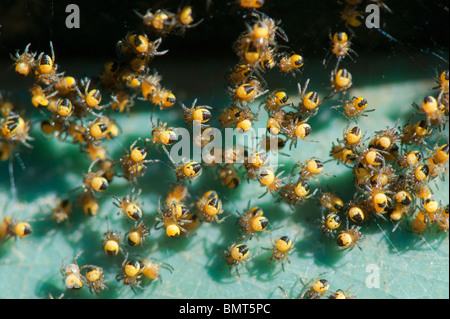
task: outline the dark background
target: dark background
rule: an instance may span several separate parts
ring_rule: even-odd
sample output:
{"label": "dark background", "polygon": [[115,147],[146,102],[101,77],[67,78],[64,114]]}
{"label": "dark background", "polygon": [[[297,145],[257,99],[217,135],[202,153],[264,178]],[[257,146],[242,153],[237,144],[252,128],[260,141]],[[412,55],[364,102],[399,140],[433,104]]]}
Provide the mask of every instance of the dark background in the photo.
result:
{"label": "dark background", "polygon": [[[4,57],[31,42],[31,51],[48,51],[49,40],[53,41],[58,56],[68,58],[115,57],[115,45],[127,32],[138,30],[142,27],[141,19],[134,13],[133,8],[144,14],[149,7],[153,9],[164,8],[173,12],[183,5],[189,4],[193,6],[196,19],[204,18],[203,23],[183,36],[168,36],[170,40],[164,41],[163,49],[182,50],[184,55],[197,57],[234,55],[230,45],[245,28],[243,16],[247,11],[240,9],[236,0],[216,1],[201,0],[183,1],[132,1],[120,0],[98,1],[74,0],[69,1],[29,0],[2,0],[0,4],[0,51]],[[356,36],[353,40],[358,47],[358,53],[391,54],[399,54],[404,51],[415,53],[429,53],[443,57],[448,61],[449,31],[449,0],[423,0],[399,1],[387,0],[386,4],[391,8],[394,14],[381,10],[382,31],[366,28],[364,23],[359,28],[355,28]],[[266,0],[266,4],[260,9],[274,19],[282,19],[281,26],[289,37],[289,50],[294,50],[307,56],[322,55],[329,47],[328,31],[346,30],[340,18],[340,12],[344,6],[338,1],[308,0],[284,1]],[[81,29],[66,29],[65,20],[68,14],[64,10],[69,3],[75,3],[80,7]],[[382,32],[393,36],[398,41],[393,41]]]}

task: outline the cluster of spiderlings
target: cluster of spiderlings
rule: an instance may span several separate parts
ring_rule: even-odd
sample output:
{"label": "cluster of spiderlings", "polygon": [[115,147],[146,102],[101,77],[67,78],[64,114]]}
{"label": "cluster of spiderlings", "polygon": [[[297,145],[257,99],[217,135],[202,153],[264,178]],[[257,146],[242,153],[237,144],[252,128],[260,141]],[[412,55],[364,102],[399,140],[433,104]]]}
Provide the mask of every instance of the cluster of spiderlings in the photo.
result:
{"label": "cluster of spiderlings", "polygon": [[[435,223],[441,231],[448,231],[448,206],[437,202],[433,197],[430,182],[438,177],[444,179],[448,161],[448,144],[437,141],[432,148],[429,141],[439,136],[432,131],[439,131],[448,121],[448,71],[443,71],[437,79],[437,95],[425,97],[421,106],[413,104],[416,110],[403,126],[398,126],[398,120],[393,126],[376,132],[367,138],[358,126],[347,126],[343,133],[343,138],[337,140],[337,144],[333,143],[330,154],[335,160],[344,164],[352,169],[356,191],[352,200],[345,204],[339,199],[339,210],[324,204],[324,198],[328,202],[333,202],[332,197],[321,195],[320,203],[327,208],[328,214],[322,217],[320,228],[324,233],[333,235],[340,231],[336,239],[339,246],[351,250],[364,236],[360,231],[364,224],[378,218],[394,222],[393,232],[403,223],[406,230],[422,234]],[[353,98],[358,106],[358,99],[362,105],[367,106],[367,102],[364,98]],[[342,106],[346,111],[349,103],[344,100]],[[345,115],[349,120],[354,117],[345,111]],[[346,226],[343,230],[342,217],[346,219]],[[349,222],[354,224],[349,228]]]}
{"label": "cluster of spiderlings", "polygon": [[[252,128],[252,123],[257,120],[258,113],[253,113],[248,104],[269,91],[265,89],[266,83],[262,76],[263,73],[272,69],[278,65],[280,71],[286,73],[292,73],[302,67],[304,63],[303,58],[297,54],[277,53],[278,47],[277,38],[281,38],[287,42],[288,40],[286,35],[277,22],[263,13],[253,11],[251,15],[253,19],[247,26],[247,30],[240,35],[234,45],[234,49],[240,61],[230,70],[228,78],[230,83],[228,89],[232,99],[231,105],[224,110],[219,119],[220,124],[225,127],[235,126],[240,132],[246,132]],[[270,111],[286,104],[288,99],[287,95],[277,95],[273,93]]]}
{"label": "cluster of spiderlings", "polygon": [[[262,150],[249,150],[239,146],[232,150],[223,150],[220,155],[226,164],[219,165],[219,175],[223,184],[230,188],[238,188],[240,181],[235,166],[243,166],[248,181],[253,180],[258,181],[265,190],[261,197],[268,192],[279,201],[285,201],[293,208],[315,195],[317,191],[310,192],[310,178],[319,183],[317,175],[331,176],[323,172],[324,164],[321,160],[313,157],[295,164],[289,176],[281,177],[284,172],[276,173],[276,165],[270,165],[268,152],[273,151],[266,145],[276,138],[277,148],[281,150],[290,140],[290,149],[297,146],[299,138],[307,142],[306,138],[311,132],[311,126],[307,123],[310,118],[318,114],[319,108],[323,101],[341,92],[345,100],[345,94],[352,84],[350,73],[345,69],[338,69],[339,62],[349,54],[357,55],[350,47],[350,42],[345,32],[334,34],[331,52],[339,58],[335,68],[331,73],[330,93],[321,102],[317,91],[307,91],[310,80],[306,81],[303,87],[298,83],[299,103],[295,105],[290,101],[285,89],[279,89],[270,93],[261,104],[269,116],[266,139],[261,145]],[[232,100],[231,105],[223,110],[218,120],[223,127],[236,127],[239,132],[246,132],[252,129],[254,121],[258,120],[259,109],[256,113],[250,108],[250,104],[268,92],[267,83],[263,77],[264,73],[272,69],[278,64],[280,72],[295,74],[303,65],[303,57],[296,54],[277,53],[278,46],[276,40],[278,36],[287,42],[287,36],[276,21],[261,12],[251,11],[251,21],[247,25],[247,31],[241,34],[233,46],[240,60],[229,72],[229,92]],[[224,252],[230,270],[234,267],[239,276],[238,266],[244,266],[250,259],[250,251],[244,240],[250,240],[254,236],[258,238],[258,234],[270,232],[276,229],[268,229],[269,221],[263,214],[263,210],[259,206],[249,207],[242,214],[238,212],[237,223],[242,236]],[[270,260],[280,262],[283,270],[286,262],[290,262],[288,256],[294,249],[295,241],[289,236],[284,235],[276,237],[271,248],[261,248],[272,252]],[[362,97],[356,111],[350,110],[357,101],[346,102],[349,116],[354,117],[362,113],[368,104]],[[333,194],[323,194],[321,200],[339,211],[343,210],[343,202],[337,203],[333,202]],[[347,233],[352,235],[353,243],[345,245],[352,248],[357,241],[363,237],[360,233],[352,230]],[[211,195],[211,201],[216,197]]]}
{"label": "cluster of spiderlings", "polygon": [[[318,229],[335,240],[343,250],[352,250],[364,237],[362,230],[365,223],[378,218],[395,221],[394,230],[407,219],[413,232],[422,233],[434,224],[444,231],[448,231],[448,207],[434,201],[429,182],[446,173],[448,160],[448,144],[442,143],[430,147],[428,142],[448,121],[448,70],[437,78],[437,96],[427,96],[421,105],[413,104],[418,111],[403,127],[393,126],[367,137],[357,125],[350,127],[350,121],[368,115],[368,101],[363,97],[346,97],[353,83],[351,72],[341,66],[347,57],[353,61],[357,54],[351,47],[351,37],[345,32],[330,33],[330,51],[324,62],[325,68],[333,55],[337,62],[330,73],[329,93],[321,99],[317,91],[308,91],[310,80],[297,85],[299,102],[295,104],[290,100],[286,89],[269,90],[264,74],[273,69],[294,76],[304,65],[303,57],[297,53],[279,52],[278,40],[289,41],[279,22],[254,9],[262,8],[263,1],[240,1],[241,7],[252,9],[245,30],[233,45],[239,60],[229,73],[229,93],[232,101],[217,118],[222,127],[235,127],[241,134],[250,131],[260,112],[251,109],[251,103],[269,93],[260,104],[268,114],[266,138],[261,145],[261,150],[249,150],[238,147],[232,150],[223,149],[198,163],[191,160],[175,163],[167,149],[177,141],[176,129],[160,119],[153,123],[153,111],[157,106],[161,110],[173,107],[177,102],[175,94],[161,85],[162,77],[149,67],[153,58],[169,51],[158,51],[165,36],[184,32],[202,21],[193,24],[192,7],[185,7],[174,13],[164,10],[148,11],[143,15],[137,12],[147,31],[130,33],[117,43],[118,60],[106,63],[98,84],[87,78],[75,79],[58,69],[51,43],[51,55],[32,53],[29,46],[12,56],[16,73],[35,78],[30,90],[32,104],[46,117],[40,124],[44,133],[79,145],[92,161],[79,188],[83,190],[77,199],[87,217],[98,215],[100,196],[110,196],[118,211],[131,226],[125,234],[108,225],[101,242],[105,254],[113,259],[121,253],[125,256],[116,279],[132,289],[141,288],[143,279],[160,280],[160,269],[173,270],[170,265],[149,257],[129,256],[128,247],[143,246],[150,233],[150,227],[144,221],[139,180],[146,172],[147,164],[159,161],[146,159],[153,146],[163,148],[175,173],[175,180],[163,200],[159,199],[154,230],[164,229],[167,239],[191,235],[201,223],[222,224],[231,214],[224,216],[223,198],[213,189],[191,198],[186,181],[190,183],[200,177],[204,165],[214,168],[222,184],[231,189],[239,187],[241,180],[237,170],[242,167],[249,182],[258,182],[264,190],[261,197],[270,192],[274,200],[286,202],[293,209],[311,198],[316,198],[323,210]],[[352,169],[356,190],[353,199],[346,204],[335,192],[322,192],[317,176],[332,176],[323,171],[325,162],[315,157],[297,161],[286,176],[270,163],[268,143],[276,139],[277,151],[289,143],[289,150],[298,147],[314,131],[308,120],[317,115],[323,102],[340,94],[341,98],[335,107],[349,120],[349,124],[330,152],[330,157]],[[119,136],[119,127],[112,116],[102,114],[108,107],[117,112],[130,112],[136,98],[153,104],[151,137],[138,138],[116,159],[109,155],[104,141]],[[260,206],[249,207],[235,218],[241,236],[224,252],[226,264],[239,275],[238,269],[253,258],[246,241],[274,231]],[[11,103],[0,97],[1,115],[0,160],[11,159],[18,145],[30,147],[29,124],[15,112]],[[86,284],[93,293],[107,288],[102,268],[94,265],[77,266],[78,255],[71,264],[61,270],[67,289],[77,289]],[[210,105],[197,105],[196,98],[190,108],[180,103],[186,127],[200,124],[202,134],[193,141],[200,149],[213,139],[215,128],[209,125],[212,114]],[[260,247],[270,253],[269,260],[280,263],[283,270],[295,248],[295,239],[283,234],[271,239],[271,247]],[[321,279],[306,284],[300,298],[316,299],[326,297],[340,299],[354,297],[346,290],[329,291],[328,281]],[[0,238],[25,237],[31,233],[31,226],[25,221],[20,222],[6,216],[0,226]],[[61,199],[52,210],[52,219],[58,223],[67,222],[72,211],[71,199]],[[362,1],[346,1],[342,17],[350,27],[358,27],[360,13],[356,10]],[[122,197],[105,193],[113,179],[120,176],[130,183],[130,192]],[[101,105],[102,95],[101,90],[110,94],[108,103]],[[311,192],[311,178],[320,187]]]}
{"label": "cluster of spiderlings", "polygon": [[[398,122],[392,127],[377,131],[368,138],[358,125],[350,126],[350,121],[357,122],[358,116],[366,116],[375,109],[367,109],[369,103],[365,97],[346,97],[353,83],[351,74],[347,68],[339,66],[347,56],[352,62],[358,55],[351,47],[351,40],[346,32],[337,32],[330,36],[330,51],[324,62],[326,68],[331,55],[336,57],[336,64],[331,71],[329,93],[320,101],[318,92],[307,92],[309,78],[303,87],[298,83],[300,102],[296,105],[290,102],[285,89],[274,90],[261,104],[269,116],[267,127],[268,138],[277,137],[278,147],[282,148],[290,140],[290,148],[297,147],[298,139],[304,140],[313,130],[307,121],[317,114],[321,103],[340,94],[339,105],[332,106],[347,118],[349,123],[343,134],[332,147],[330,154],[332,158],[352,168],[356,191],[352,200],[346,203],[332,192],[319,192],[318,201],[325,212],[319,222],[319,228],[323,233],[335,238],[337,246],[345,250],[352,250],[365,237],[361,231],[365,223],[375,218],[390,219],[394,224],[394,232],[404,220],[408,222],[404,229],[422,233],[435,223],[443,231],[448,231],[448,206],[434,201],[429,182],[438,177],[444,178],[448,161],[448,143],[437,143],[432,149],[427,141],[437,136],[432,131],[440,130],[448,123],[448,71],[442,72],[437,79],[437,95],[425,97],[421,106],[413,104],[418,111],[403,127],[398,127]],[[221,113],[220,122],[223,127],[235,126],[241,133],[250,130],[259,113],[251,110],[249,103],[268,92],[267,84],[262,75],[278,63],[276,59],[282,55],[276,53],[275,32],[263,32],[258,29],[271,24],[267,30],[277,30],[287,42],[287,37],[278,25],[265,15],[254,11],[251,15],[257,21],[247,25],[249,30],[240,35],[234,47],[240,61],[231,71],[229,77],[232,104]],[[277,174],[269,162],[265,148],[263,151],[236,150],[232,152],[226,152],[225,157],[233,163],[238,158],[244,159],[243,165],[248,180],[256,180],[279,201],[286,201],[292,208],[317,194],[317,190],[310,193],[310,178],[318,182],[317,175],[329,175],[322,172],[324,164],[320,159],[312,158],[295,164],[289,176],[282,177],[283,171]],[[250,238],[267,227],[268,221],[257,206],[240,215],[239,223],[246,238]],[[229,266],[239,265],[248,260],[248,246],[234,243],[226,253]],[[233,165],[229,162],[220,169],[233,174]],[[273,259],[287,260],[287,254]],[[256,38],[259,31],[268,37]],[[280,253],[273,247],[273,257]],[[347,5],[347,11],[356,9]],[[379,5],[389,10],[381,1]],[[284,134],[285,140],[278,136]],[[422,119],[416,120],[419,115]]]}
{"label": "cluster of spiderlings", "polygon": [[[360,128],[355,126],[345,131],[343,140],[338,140],[338,144],[332,146],[331,155],[337,160],[348,164],[353,163],[352,170],[357,191],[351,201],[345,204],[342,213],[355,224],[338,237],[338,244],[343,247],[352,247],[361,237],[359,230],[361,225],[376,218],[389,219],[395,223],[393,230],[397,229],[400,224],[404,224],[406,229],[421,234],[434,225],[441,231],[448,231],[448,205],[437,202],[434,198],[430,182],[439,177],[444,180],[448,165],[449,151],[448,142],[440,142],[440,137],[432,147],[429,141],[438,134],[432,134],[448,123],[448,71],[444,71],[439,76],[436,96],[428,96],[424,98],[421,107],[414,103],[415,111],[403,126],[398,126],[398,120],[393,126],[376,132],[365,141]],[[323,224],[330,229],[330,223],[327,219]],[[345,158],[341,156],[345,152]]]}
{"label": "cluster of spiderlings", "polygon": [[[61,140],[65,141],[69,140],[73,143],[79,145],[80,149],[88,155],[92,163],[84,177],[82,188],[93,196],[97,192],[101,192],[107,189],[112,175],[106,175],[112,163],[107,153],[107,148],[101,143],[105,139],[114,139],[119,133],[119,127],[112,118],[96,112],[110,106],[111,102],[101,106],[102,95],[100,89],[89,78],[85,77],[78,80],[60,71],[56,62],[52,43],[50,42],[51,56],[43,53],[38,54],[29,52],[31,44],[27,45],[23,53],[17,52],[13,57],[16,72],[24,76],[34,76],[34,81],[30,88],[31,102],[35,108],[39,110],[45,118],[41,120],[41,128],[44,135],[55,136]],[[12,148],[7,144],[11,142],[20,143],[29,146],[27,142],[30,126],[23,119],[11,110],[4,120],[2,134],[6,141],[4,148],[12,155]],[[61,212],[55,211],[53,218],[59,222],[65,220]],[[89,199],[86,194],[82,199],[86,204],[92,206],[93,198]],[[92,171],[95,165],[99,168],[96,172]],[[92,209],[90,214],[96,214]]]}
{"label": "cluster of spiderlings", "polygon": [[[138,178],[144,176],[148,163],[157,162],[146,158],[151,146],[162,144],[164,149],[176,141],[177,136],[159,120],[152,130],[153,138],[138,138],[117,160],[110,156],[104,141],[118,137],[120,130],[112,115],[105,115],[105,111],[110,108],[116,112],[129,112],[136,99],[149,101],[161,110],[174,106],[177,98],[171,91],[161,86],[161,76],[149,67],[153,58],[169,51],[158,51],[164,36],[172,32],[184,32],[202,22],[193,23],[192,8],[186,5],[176,15],[164,10],[153,13],[149,10],[143,18],[143,24],[154,29],[144,33],[132,32],[117,42],[117,60],[106,63],[97,83],[87,77],[77,79],[62,72],[56,63],[53,46],[50,42],[51,54],[31,52],[29,43],[23,52],[17,51],[12,57],[16,73],[35,79],[30,89],[31,103],[42,113],[41,128],[44,134],[79,145],[82,152],[88,154],[91,163],[83,177],[81,185],[73,190],[81,189],[82,193],[76,198],[66,198],[59,200],[57,206],[52,208],[52,219],[59,224],[68,221],[72,213],[72,202],[77,200],[87,216],[96,216],[100,209],[99,203],[102,196],[112,197],[119,211],[132,225],[125,235],[111,228],[108,219],[108,228],[103,236],[102,243],[105,253],[112,257],[127,251],[124,241],[131,247],[144,244],[146,237],[150,235],[150,228],[144,223],[142,203],[139,199],[141,191],[138,187]],[[30,148],[30,124],[14,110],[13,104],[0,96],[1,114],[0,157],[2,161],[12,159],[20,144]],[[90,265],[79,268],[76,263],[77,256],[72,264],[64,268],[62,272],[67,288],[79,288],[88,284],[90,292],[98,292],[106,287],[100,267]],[[131,262],[124,261],[122,273],[116,279],[132,287],[138,287],[142,276],[158,280],[160,267],[172,270],[170,265],[158,262],[151,258],[139,259],[136,273],[130,274],[126,265]],[[5,239],[12,237],[26,237],[33,231],[27,220],[20,222],[11,217],[3,218],[0,230],[0,238]],[[178,181],[193,180],[201,174],[201,166],[194,163],[185,163],[178,165],[174,163],[174,168]],[[130,194],[121,198],[106,192],[115,176],[127,179],[131,187]],[[201,109],[193,107],[186,111],[186,122],[208,117],[206,106]],[[110,96],[108,103],[102,104],[102,94]],[[175,236],[172,228],[168,225],[166,233]],[[171,209],[176,212],[180,205],[163,210],[167,213]],[[184,223],[178,220],[179,231]],[[80,272],[87,268],[85,276]]]}
{"label": "cluster of spiderlings", "polygon": [[[293,207],[312,197],[308,180],[312,178],[317,181],[316,175],[328,175],[320,171],[324,168],[323,161],[312,157],[303,163],[297,163],[288,177],[281,177],[282,172],[276,174],[276,166],[271,166],[268,160],[269,143],[275,141],[279,150],[289,142],[289,150],[298,145],[299,140],[310,142],[306,139],[312,131],[309,119],[317,114],[323,102],[338,93],[342,93],[342,100],[346,115],[353,118],[364,113],[368,102],[363,98],[357,98],[347,101],[345,95],[352,84],[352,77],[346,68],[338,69],[340,61],[347,56],[358,55],[350,47],[350,40],[345,32],[336,32],[332,38],[331,34],[332,46],[330,52],[337,57],[337,63],[330,75],[330,93],[321,100],[317,91],[308,91],[310,79],[306,80],[304,85],[298,84],[299,100],[298,104],[290,103],[286,88],[270,91],[262,74],[278,65],[281,72],[295,74],[304,64],[302,56],[295,54],[278,53],[277,36],[287,42],[287,36],[278,23],[263,13],[252,11],[251,20],[247,25],[247,31],[241,34],[234,45],[239,61],[229,73],[229,90],[232,101],[231,105],[225,108],[219,118],[220,124],[224,127],[234,126],[241,132],[252,130],[253,122],[258,120],[258,113],[251,110],[249,104],[269,91],[269,95],[261,103],[268,115],[266,140],[261,143],[263,151],[236,150],[224,153],[223,157],[228,161],[220,170],[232,174],[234,169],[232,164],[238,162],[238,159],[243,159],[247,178],[259,181],[274,197],[287,202]],[[341,157],[347,156],[344,152],[338,152]],[[239,181],[236,176],[232,181]],[[300,168],[297,173],[294,168]],[[238,183],[231,183],[232,187]]]}
{"label": "cluster of spiderlings", "polygon": [[[267,135],[261,146],[262,150],[248,150],[242,147],[237,147],[232,150],[223,150],[222,157],[225,163],[219,166],[219,175],[223,184],[231,188],[237,188],[240,182],[235,166],[243,166],[248,181],[253,180],[258,181],[265,190],[261,197],[268,192],[279,201],[286,201],[292,208],[314,196],[317,191],[310,192],[310,178],[318,182],[317,175],[330,175],[323,172],[324,164],[320,159],[312,158],[295,164],[289,176],[282,177],[283,172],[276,173],[276,165],[270,165],[268,152],[273,151],[266,145],[276,138],[277,148],[281,150],[290,140],[290,148],[297,147],[299,138],[306,141],[306,137],[311,133],[311,126],[307,123],[310,118],[318,114],[321,103],[318,92],[308,91],[309,79],[302,86],[298,84],[300,102],[295,105],[290,101],[285,89],[279,89],[271,92],[261,104],[270,117],[267,123]],[[240,62],[229,72],[229,90],[232,101],[230,106],[225,108],[219,118],[220,124],[224,127],[235,126],[239,132],[246,132],[252,129],[253,122],[257,120],[258,112],[251,111],[250,104],[269,91],[263,74],[278,65],[281,72],[295,74],[303,65],[303,58],[296,54],[277,53],[278,46],[276,40],[278,36],[287,42],[286,34],[273,19],[262,13],[253,10],[250,16],[252,21],[247,24],[247,31],[240,35],[234,46]],[[230,268],[239,266],[250,260],[248,247],[242,240],[258,237],[258,233],[273,231],[268,229],[269,221],[263,214],[261,207],[255,206],[246,210],[242,214],[238,212],[238,224],[242,237],[225,251],[225,256]],[[295,241],[288,236],[278,236],[272,243],[272,248],[262,248],[272,252],[271,260],[280,262],[284,271],[284,263],[289,261],[288,254],[294,250]],[[331,97],[341,91],[343,95],[351,85],[351,75],[346,71],[332,71],[331,88],[327,98]],[[339,32],[334,38],[344,49],[337,49],[335,44],[333,51],[340,59],[353,52],[344,32]],[[358,113],[365,109],[366,104]]]}

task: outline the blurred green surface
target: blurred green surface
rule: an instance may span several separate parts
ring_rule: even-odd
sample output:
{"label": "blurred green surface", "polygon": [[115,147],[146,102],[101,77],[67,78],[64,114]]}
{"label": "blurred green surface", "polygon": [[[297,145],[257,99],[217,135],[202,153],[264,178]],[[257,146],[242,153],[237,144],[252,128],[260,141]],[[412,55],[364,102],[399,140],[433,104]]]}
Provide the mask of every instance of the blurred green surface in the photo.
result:
{"label": "blurred green surface", "polygon": [[[84,251],[78,261],[80,265],[94,264],[104,268],[109,289],[97,295],[101,298],[285,298],[278,286],[282,286],[293,298],[303,289],[298,277],[306,281],[322,273],[330,282],[332,290],[351,288],[351,293],[360,298],[449,298],[449,247],[448,234],[426,233],[423,239],[401,227],[392,234],[393,223],[380,221],[362,229],[367,238],[360,243],[362,250],[339,252],[334,240],[323,236],[317,228],[317,220],[322,215],[315,201],[311,200],[292,211],[285,203],[275,203],[270,194],[258,199],[264,191],[255,180],[248,183],[244,180],[236,191],[226,189],[215,179],[213,169],[205,167],[201,177],[190,186],[190,192],[194,197],[209,189],[217,189],[224,200],[225,215],[246,208],[249,200],[262,207],[271,224],[270,228],[283,227],[270,234],[262,234],[248,242],[251,256],[255,256],[248,264],[248,270],[240,268],[240,279],[234,273],[230,274],[221,252],[236,241],[238,234],[235,213],[221,224],[202,224],[192,236],[173,239],[165,238],[162,230],[152,230],[143,247],[130,248],[128,253],[154,257],[174,267],[173,273],[162,270],[163,284],[144,282],[145,290],[135,293],[114,279],[123,260],[122,255],[110,259],[102,251],[101,238],[107,227],[105,217],[109,219],[112,228],[126,232],[130,226],[112,204],[112,198],[102,195],[99,215],[90,218],[83,215],[79,208],[75,207],[70,223],[58,225],[50,218],[57,196],[66,196],[71,189],[81,184],[82,173],[87,170],[89,163],[84,155],[79,153],[78,146],[43,137],[36,126],[32,150],[24,150],[20,155],[25,167],[23,171],[15,160],[14,173],[19,203],[10,202],[10,186],[7,163],[0,163],[0,218],[9,215],[22,219],[44,218],[31,223],[35,230],[30,237],[24,240],[2,242],[0,246],[0,298],[46,298],[64,293],[64,298],[93,298],[88,290],[66,291],[60,272],[63,260],[69,264],[79,251]],[[393,70],[382,69],[383,77],[364,77],[359,75],[355,63],[354,86],[349,95],[366,95],[370,108],[377,109],[367,117],[359,119],[358,125],[369,134],[393,125],[398,116],[404,123],[413,110],[411,103],[420,101],[434,85],[432,77],[401,77]],[[335,104],[331,101],[326,103],[311,123],[313,130],[309,138],[320,143],[299,142],[298,148],[290,152],[290,157],[278,157],[288,172],[293,162],[314,156],[327,161],[331,143],[340,138],[347,123],[345,117],[328,107]],[[203,103],[220,109],[230,102],[220,86],[221,80],[209,81],[206,88],[198,83],[212,69],[207,66],[201,71],[199,63],[176,74],[185,80],[192,68],[199,70],[198,81],[190,81],[184,86],[172,81],[177,65],[159,67],[166,86],[178,93],[179,101],[187,105],[196,97]],[[132,111],[129,117],[121,114],[117,117],[123,133],[117,140],[106,142],[115,159],[139,136],[150,137],[150,103],[140,102]],[[174,180],[173,171],[166,165],[159,163],[150,165],[145,176],[139,179],[144,205],[144,220],[153,226],[158,199],[166,193],[168,180]],[[322,188],[336,191],[345,200],[350,200],[354,192],[350,169],[333,161],[325,164],[325,171],[337,177],[319,177]],[[269,263],[270,254],[260,247],[271,247],[271,239],[279,235],[289,235],[296,238],[295,250],[290,256],[291,262],[283,273],[279,264]],[[327,77],[311,71],[306,64],[305,73],[298,78],[284,77],[269,84],[271,88],[285,87],[296,102],[296,82],[304,82],[308,74],[316,74],[309,85],[324,95]],[[129,193],[129,187],[124,179],[116,178],[108,191],[120,197]],[[155,115],[174,124],[182,122],[182,113],[176,109],[164,112],[156,111]],[[448,172],[447,179],[435,186],[437,199],[448,204]],[[379,269],[380,288],[368,288],[366,282],[374,266]],[[267,118],[262,114],[256,127],[264,127]],[[149,158],[164,158],[163,152],[149,153]],[[440,133],[448,139],[448,129]],[[211,88],[216,89],[219,95],[212,95]],[[375,64],[371,67],[375,70],[382,64]]]}

